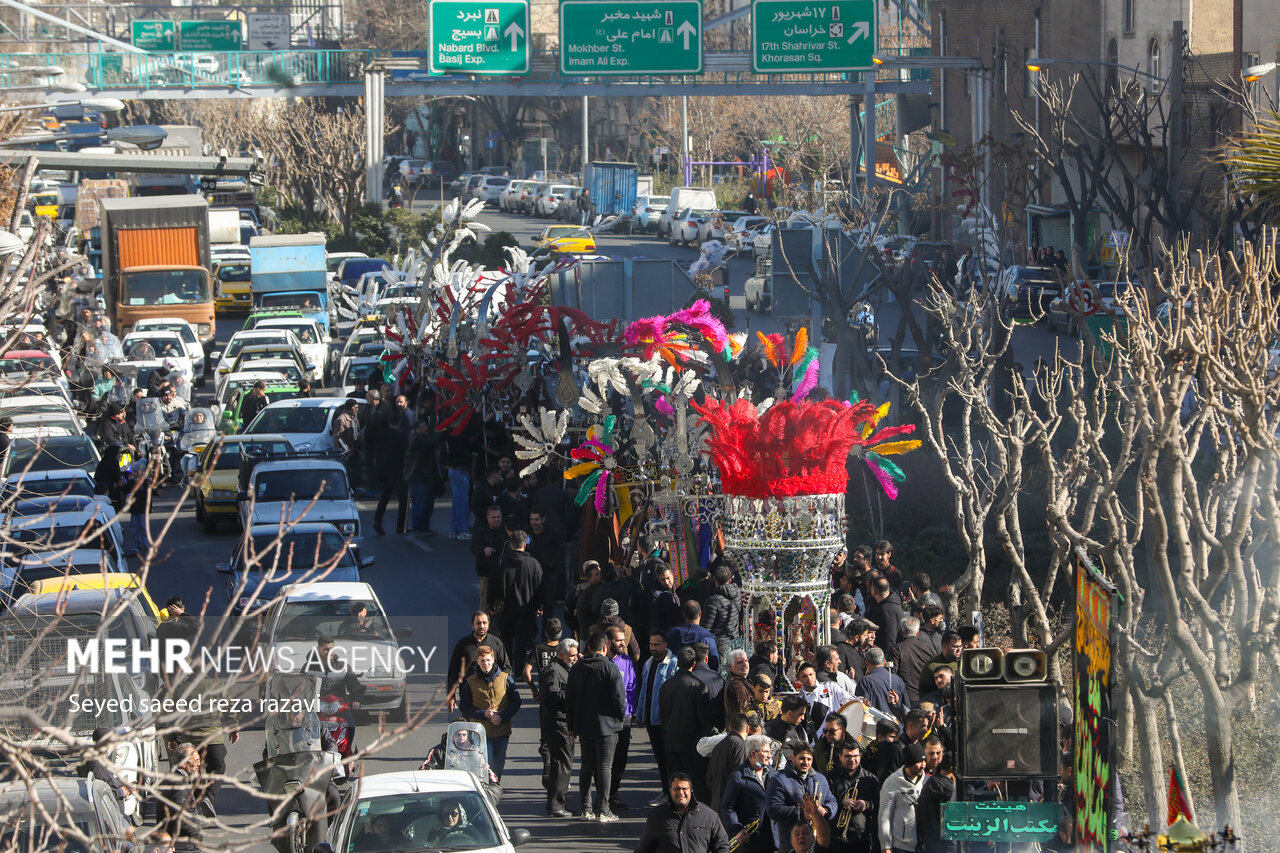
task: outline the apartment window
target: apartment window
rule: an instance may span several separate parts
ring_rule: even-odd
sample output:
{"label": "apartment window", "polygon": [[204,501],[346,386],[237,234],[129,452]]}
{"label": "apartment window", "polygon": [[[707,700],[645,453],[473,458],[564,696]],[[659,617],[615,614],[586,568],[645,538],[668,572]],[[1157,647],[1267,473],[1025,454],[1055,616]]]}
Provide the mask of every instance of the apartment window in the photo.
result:
{"label": "apartment window", "polygon": [[1121,0],[1122,24],[1122,31],[1127,34],[1133,34],[1135,27],[1135,0]]}
{"label": "apartment window", "polygon": [[[1163,79],[1161,68],[1160,45],[1158,39],[1154,38],[1150,40],[1148,47],[1148,72],[1152,78],[1159,79]],[[1154,80],[1148,82],[1154,83]]]}
{"label": "apartment window", "polygon": [[1106,60],[1108,64],[1106,77],[1108,88],[1114,91],[1118,88],[1119,81],[1118,56],[1118,44],[1116,39],[1113,38],[1108,41]]}
{"label": "apartment window", "polygon": [[1024,76],[1024,97],[1029,98],[1034,98],[1038,96],[1039,76],[1039,72],[1033,71],[1027,67],[1035,57],[1034,48],[1024,48],[1023,66]]}

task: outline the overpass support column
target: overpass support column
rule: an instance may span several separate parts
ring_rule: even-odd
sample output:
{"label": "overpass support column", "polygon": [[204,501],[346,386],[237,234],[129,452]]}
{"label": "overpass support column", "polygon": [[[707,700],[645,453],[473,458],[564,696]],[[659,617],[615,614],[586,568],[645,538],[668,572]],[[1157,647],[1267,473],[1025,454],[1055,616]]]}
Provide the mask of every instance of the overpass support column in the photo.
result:
{"label": "overpass support column", "polygon": [[366,124],[366,167],[367,201],[380,204],[384,196],[383,177],[385,110],[385,90],[386,74],[384,70],[366,70],[364,77]]}

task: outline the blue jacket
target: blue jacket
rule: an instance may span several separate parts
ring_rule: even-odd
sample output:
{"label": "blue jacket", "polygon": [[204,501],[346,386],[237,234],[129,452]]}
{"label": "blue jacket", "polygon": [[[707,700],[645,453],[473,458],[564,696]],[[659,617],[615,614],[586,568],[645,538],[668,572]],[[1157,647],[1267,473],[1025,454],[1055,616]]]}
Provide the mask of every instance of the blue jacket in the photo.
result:
{"label": "blue jacket", "polygon": [[[645,661],[638,680],[639,694],[636,703],[637,713],[643,725],[661,726],[659,695],[662,685],[677,671],[678,663],[674,654],[669,650],[666,657],[662,662],[657,662],[651,657]],[[648,691],[648,684],[650,669],[657,665],[657,673],[654,678],[652,695]]]}
{"label": "blue jacket", "polygon": [[748,763],[744,762],[726,781],[720,807],[720,816],[727,833],[731,839],[758,818],[760,823],[747,842],[739,849],[739,853],[764,853],[775,850],[770,820],[767,813],[766,789],[771,775],[767,770],[764,784],[760,782]]}
{"label": "blue jacket", "polygon": [[708,664],[712,670],[720,671],[720,662],[716,638],[710,631],[700,625],[692,623],[682,623],[672,627],[667,631],[666,638],[669,648],[673,653],[677,653],[681,648],[700,642],[706,643],[709,648]]}
{"label": "blue jacket", "polygon": [[[861,696],[867,699],[868,703],[882,712],[904,718],[910,707],[910,702],[905,684],[902,679],[886,667],[881,666],[867,673],[858,681],[856,691]],[[895,706],[889,703],[888,693],[891,689],[898,694],[899,704]]]}
{"label": "blue jacket", "polygon": [[784,769],[772,775],[766,787],[767,813],[772,823],[774,842],[777,847],[783,847],[789,840],[793,826],[804,819],[802,804],[805,793],[814,794],[815,799],[825,808],[828,819],[833,821],[838,810],[838,805],[824,776],[812,770],[802,779],[792,765],[788,764]]}

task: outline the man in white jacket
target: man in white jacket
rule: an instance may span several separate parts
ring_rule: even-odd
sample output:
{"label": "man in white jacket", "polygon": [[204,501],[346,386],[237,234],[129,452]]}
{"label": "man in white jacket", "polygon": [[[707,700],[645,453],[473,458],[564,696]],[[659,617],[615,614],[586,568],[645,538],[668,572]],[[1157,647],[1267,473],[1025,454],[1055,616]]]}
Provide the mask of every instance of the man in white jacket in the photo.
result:
{"label": "man in white jacket", "polygon": [[925,777],[924,771],[926,761],[924,751],[918,744],[907,745],[903,752],[903,766],[888,777],[881,787],[879,818],[879,831],[882,853],[914,853],[917,848],[916,815],[915,808]]}

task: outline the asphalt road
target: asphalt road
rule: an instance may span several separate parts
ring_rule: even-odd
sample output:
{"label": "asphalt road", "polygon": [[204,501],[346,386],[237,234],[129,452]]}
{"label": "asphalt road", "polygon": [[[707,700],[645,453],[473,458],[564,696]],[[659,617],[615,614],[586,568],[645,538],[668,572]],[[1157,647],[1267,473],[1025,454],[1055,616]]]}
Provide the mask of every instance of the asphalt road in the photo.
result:
{"label": "asphalt road", "polygon": [[[452,644],[470,630],[470,618],[477,596],[472,557],[465,544],[440,536],[426,540],[391,534],[379,537],[372,533],[373,500],[359,502],[367,535],[361,550],[378,561],[362,574],[380,596],[393,627],[410,627],[414,635],[405,643],[435,652],[428,673],[415,672],[408,681],[413,730],[382,747],[363,764],[365,774],[415,769],[449,722],[441,700],[441,672]],[[517,714],[505,777],[501,812],[511,828],[527,828],[534,836],[529,851],[605,851],[634,849],[649,801],[657,791],[657,773],[643,730],[636,730],[622,796],[631,807],[617,824],[602,825],[544,818],[545,796],[540,784],[541,763],[537,754],[538,716],[526,691],[524,708]],[[153,598],[162,601],[172,595],[183,595],[190,609],[204,612],[205,622],[216,621],[227,605],[224,577],[216,572],[216,562],[229,560],[237,533],[225,526],[217,535],[206,535],[196,523],[190,501],[179,510],[177,487],[170,487],[157,500],[152,521],[154,531],[169,526],[147,582]],[[695,250],[673,247],[652,237],[607,235],[597,238],[601,255],[691,260]],[[775,331],[782,325],[771,316],[745,312],[741,284],[754,268],[750,260],[730,260],[731,305],[742,327]],[[1017,357],[1029,366],[1036,356],[1051,356],[1055,346],[1075,343],[1039,328],[1020,328],[1015,336]],[[244,827],[261,817],[261,806],[247,793],[228,787],[221,795],[218,812],[227,823]],[[247,731],[239,743],[229,748],[229,768],[250,789],[256,788],[250,768],[262,749],[261,731]],[[546,221],[487,211],[482,220],[496,230],[508,230],[527,246]],[[238,846],[265,853],[271,849],[259,831],[237,838]],[[361,725],[356,741],[368,750],[379,734],[376,725]],[[887,304],[881,306],[882,329],[894,328],[898,306]],[[219,319],[219,340],[224,342],[240,325],[233,318]],[[447,529],[448,502],[441,499],[436,508],[435,527]],[[576,793],[571,793],[569,808],[580,808]]]}

